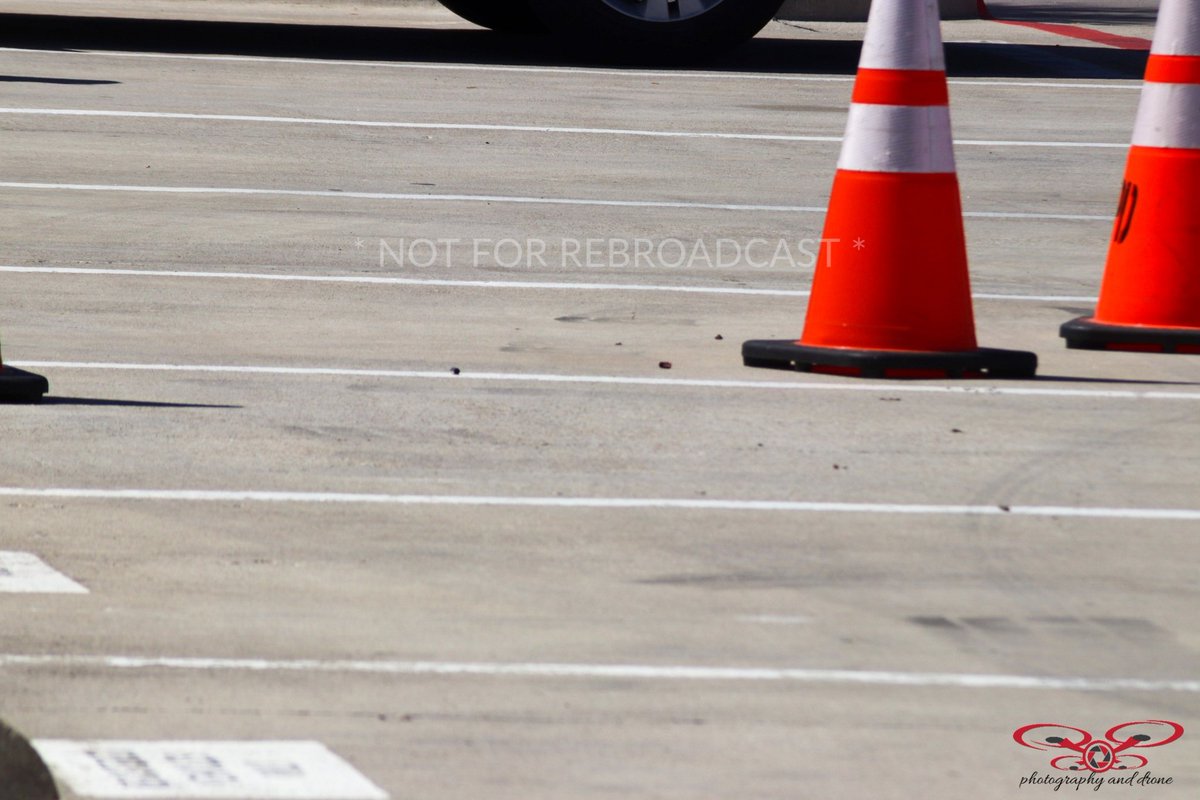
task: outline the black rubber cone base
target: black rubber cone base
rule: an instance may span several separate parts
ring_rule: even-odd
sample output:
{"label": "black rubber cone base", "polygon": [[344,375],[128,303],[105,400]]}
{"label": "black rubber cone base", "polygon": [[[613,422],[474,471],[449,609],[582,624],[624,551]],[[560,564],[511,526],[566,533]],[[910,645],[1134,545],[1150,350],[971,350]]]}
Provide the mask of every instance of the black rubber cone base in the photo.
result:
{"label": "black rubber cone base", "polygon": [[786,340],[751,340],[743,343],[742,353],[745,366],[843,375],[867,378],[917,379],[958,378],[1031,378],[1036,374],[1037,358],[1035,353],[984,348],[963,352],[923,352],[876,350],[860,350],[805,346]]}
{"label": "black rubber cone base", "polygon": [[49,387],[47,379],[41,376],[8,366],[0,366],[0,403],[39,403],[43,395],[49,391]]}
{"label": "black rubber cone base", "polygon": [[0,797],[16,800],[58,800],[59,794],[50,772],[42,759],[26,738],[0,720]]}
{"label": "black rubber cone base", "polygon": [[1081,317],[1063,324],[1060,329],[1060,335],[1064,338],[1069,349],[1081,349],[1138,352],[1193,354],[1200,355],[1200,328],[1162,328],[1125,325],[1115,325],[1100,323],[1090,318]]}

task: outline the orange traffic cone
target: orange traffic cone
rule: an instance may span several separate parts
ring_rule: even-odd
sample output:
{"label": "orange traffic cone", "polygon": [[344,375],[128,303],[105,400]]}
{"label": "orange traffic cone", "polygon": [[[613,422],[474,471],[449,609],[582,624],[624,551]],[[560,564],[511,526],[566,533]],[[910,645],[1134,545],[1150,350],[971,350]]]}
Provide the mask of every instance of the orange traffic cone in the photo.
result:
{"label": "orange traffic cone", "polygon": [[955,168],[937,0],[875,0],[871,8],[843,146],[834,181],[803,334],[799,341],[752,340],[742,344],[745,365],[867,377],[915,378],[992,376],[1025,377],[1034,375],[1038,361],[1033,353],[978,348],[976,341],[959,191]]}
{"label": "orange traffic cone", "polygon": [[0,356],[0,403],[37,403],[49,389],[48,382],[44,377],[5,365]]}
{"label": "orange traffic cone", "polygon": [[1093,316],[1067,322],[1059,329],[1069,348],[1200,354],[1200,223],[1195,204],[1200,191],[1200,7],[1191,0],[1162,0],[1139,106],[1117,216],[1112,235],[1098,306]]}

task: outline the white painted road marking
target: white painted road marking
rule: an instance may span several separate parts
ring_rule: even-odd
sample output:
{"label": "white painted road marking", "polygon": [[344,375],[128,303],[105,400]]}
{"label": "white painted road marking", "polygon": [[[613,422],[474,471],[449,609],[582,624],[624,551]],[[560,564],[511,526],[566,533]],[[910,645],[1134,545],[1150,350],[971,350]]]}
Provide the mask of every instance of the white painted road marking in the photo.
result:
{"label": "white painted road marking", "polygon": [[[0,266],[0,272],[15,273],[177,278],[184,279],[222,279],[411,286],[535,290],[663,292],[734,295],[793,297],[808,297],[811,291],[728,287],[673,286],[668,285],[565,282],[431,279],[384,276],[338,275],[303,275],[280,273],[252,273],[208,271],[12,266]],[[1065,302],[1096,303],[1097,296],[999,294],[993,293],[973,293],[972,298],[980,300],[1004,300],[1034,302]]]}
{"label": "white painted road marking", "polygon": [[388,795],[318,741],[135,741],[113,740],[80,741],[40,739],[31,743],[53,772],[79,796],[123,800],[159,798],[185,798],[201,800],[387,800]]}
{"label": "white painted road marking", "polygon": [[[169,120],[309,125],[420,130],[507,132],[570,135],[593,135],[635,137],[827,143],[840,143],[844,137],[837,135],[766,134],[699,131],[676,131],[533,125],[380,121],[295,117],[169,112],[146,112],[109,110],[0,107],[0,115],[60,116],[106,118],[159,119]],[[1128,149],[1129,142],[1116,143],[1020,140],[954,140],[956,146]]]}
{"label": "white painted road marking", "polygon": [[89,591],[78,583],[52,568],[34,554],[25,552],[0,551],[0,593],[49,593],[85,594]]}
{"label": "white painted road marking", "polygon": [[265,375],[300,377],[345,377],[414,380],[434,380],[661,387],[684,388],[854,392],[880,394],[944,394],[987,397],[998,396],[1133,400],[1200,400],[1200,391],[1035,388],[1024,386],[917,384],[880,381],[850,382],[806,382],[781,380],[685,379],[624,376],[475,372],[465,369],[456,374],[447,371],[435,371],[264,366],[258,365],[205,365],[5,360],[12,366],[35,369],[64,369]]}
{"label": "white painted road marking", "polygon": [[[166,194],[171,195],[208,195],[334,198],[416,202],[441,202],[598,207],[653,208],[793,213],[825,213],[826,207],[647,200],[629,200],[490,195],[405,193],[220,187],[193,187],[137,185],[79,184],[0,181],[0,188],[29,190]],[[1112,215],[1051,214],[1012,212],[977,212],[963,212],[963,217],[988,219],[1078,221],[1111,223]]]}
{"label": "white painted road marking", "polygon": [[217,503],[332,504],[544,508],[632,510],[677,510],[908,515],[1078,518],[1153,521],[1200,521],[1200,509],[1064,506],[917,504],[825,501],[535,496],[442,495],[250,490],[114,489],[58,487],[11,487],[0,487],[0,497]]}
{"label": "white painted road marking", "polygon": [[82,655],[36,655],[0,654],[0,667],[20,668],[212,671],[343,673],[456,676],[646,680],[780,682],[981,689],[1040,689],[1103,692],[1200,692],[1200,680],[1080,677],[799,668],[708,667],[704,666],[559,663],[451,662],[380,660],[332,660],[298,659],[290,660]]}
{"label": "white painted road marking", "polygon": [[[853,83],[854,76],[828,76],[775,73],[629,70],[577,67],[533,66],[515,66],[484,64],[460,64],[294,58],[290,57],[200,55],[126,51],[72,50],[67,51],[26,48],[0,48],[0,52],[34,53],[52,55],[57,57],[72,56],[158,59],[217,62],[293,64],[311,66],[357,67],[425,71],[449,71],[617,77],[631,79],[655,78],[660,79],[747,80],[807,83]],[[1012,81],[985,79],[951,79],[949,85],[976,87],[1035,88],[1097,90],[1141,90],[1141,82],[1110,82],[1096,83],[1064,81]]]}

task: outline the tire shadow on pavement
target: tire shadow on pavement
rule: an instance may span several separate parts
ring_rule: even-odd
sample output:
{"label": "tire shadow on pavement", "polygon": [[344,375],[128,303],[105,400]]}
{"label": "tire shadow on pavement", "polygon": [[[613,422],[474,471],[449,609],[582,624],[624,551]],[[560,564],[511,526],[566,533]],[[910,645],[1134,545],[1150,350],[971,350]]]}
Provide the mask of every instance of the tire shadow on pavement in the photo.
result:
{"label": "tire shadow on pavement", "polygon": [[146,408],[199,409],[243,409],[239,405],[185,403],[144,401],[95,398],[52,396],[48,395],[42,398],[40,405],[106,406],[119,407]]}
{"label": "tire shadow on pavement", "polygon": [[66,78],[32,76],[0,75],[0,83],[31,83],[61,85],[108,85],[119,84],[121,81]]}
{"label": "tire shadow on pavement", "polygon": [[[0,46],[52,50],[97,50],[349,60],[480,64],[514,66],[613,66],[578,60],[567,45],[549,37],[501,35],[482,30],[393,28],[238,22],[152,20],[24,14],[0,14]],[[1096,46],[1011,44],[982,42],[946,44],[947,64],[950,76],[1103,79],[1141,79],[1148,53]],[[787,74],[855,74],[861,43],[853,40],[826,40],[759,37],[723,56],[678,70],[735,71]]]}

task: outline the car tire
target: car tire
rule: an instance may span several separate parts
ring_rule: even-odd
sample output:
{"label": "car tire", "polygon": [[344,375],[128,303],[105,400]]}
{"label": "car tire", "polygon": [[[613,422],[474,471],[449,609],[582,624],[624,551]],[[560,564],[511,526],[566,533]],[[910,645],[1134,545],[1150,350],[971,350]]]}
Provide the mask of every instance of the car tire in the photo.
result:
{"label": "car tire", "polygon": [[782,4],[782,0],[527,0],[533,11],[551,31],[568,39],[572,46],[603,60],[631,63],[692,61],[712,57],[752,37],[772,19]]}
{"label": "car tire", "polygon": [[534,15],[527,0],[439,0],[441,4],[456,14],[473,23],[498,32],[523,34],[544,33],[545,29],[539,18]]}

